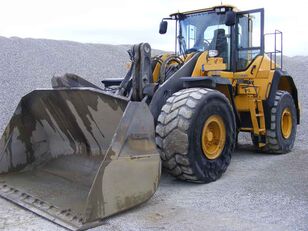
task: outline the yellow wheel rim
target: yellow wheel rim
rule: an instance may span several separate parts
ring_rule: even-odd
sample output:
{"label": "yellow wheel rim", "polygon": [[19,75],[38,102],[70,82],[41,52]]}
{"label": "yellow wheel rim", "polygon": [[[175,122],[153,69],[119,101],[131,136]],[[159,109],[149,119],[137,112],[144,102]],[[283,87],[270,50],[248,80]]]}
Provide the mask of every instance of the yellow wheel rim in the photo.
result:
{"label": "yellow wheel rim", "polygon": [[292,116],[291,112],[289,108],[285,108],[282,113],[281,120],[281,131],[284,138],[287,139],[291,136],[293,124],[292,120]]}
{"label": "yellow wheel rim", "polygon": [[222,118],[218,115],[213,115],[208,118],[204,124],[202,131],[202,149],[204,154],[207,158],[212,160],[218,158],[224,148],[226,139],[226,131],[224,123]]}

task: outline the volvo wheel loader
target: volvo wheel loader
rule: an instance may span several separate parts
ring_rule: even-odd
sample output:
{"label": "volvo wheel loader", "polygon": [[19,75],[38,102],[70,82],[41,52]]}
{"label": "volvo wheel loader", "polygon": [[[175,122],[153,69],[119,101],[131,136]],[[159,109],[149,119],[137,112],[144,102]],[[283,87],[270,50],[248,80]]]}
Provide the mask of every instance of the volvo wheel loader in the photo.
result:
{"label": "volvo wheel loader", "polygon": [[151,46],[146,43],[135,45],[129,51],[132,66],[125,77],[104,79],[102,87],[94,85],[82,78],[73,74],[52,78],[52,88],[35,90],[22,98],[0,141],[0,195],[5,198],[69,229],[86,229],[100,224],[104,218],[145,202],[153,195],[159,184],[161,165],[176,178],[197,183],[207,183],[219,179],[229,166],[239,132],[249,132],[257,150],[268,153],[286,153],[292,150],[296,134],[296,128],[300,121],[300,111],[297,89],[291,76],[282,69],[282,33],[278,31],[269,35],[275,37],[274,51],[266,53],[264,41],[264,9],[239,11],[233,6],[223,5],[210,8],[173,14],[161,21],[159,33],[166,34],[168,21],[174,21],[176,28],[176,38],[175,53],[151,57]]}

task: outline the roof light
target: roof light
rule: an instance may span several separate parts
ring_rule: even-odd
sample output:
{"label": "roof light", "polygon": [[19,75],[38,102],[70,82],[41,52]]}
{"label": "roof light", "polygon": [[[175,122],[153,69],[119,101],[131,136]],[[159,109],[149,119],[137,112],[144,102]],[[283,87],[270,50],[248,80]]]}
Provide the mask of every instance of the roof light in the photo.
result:
{"label": "roof light", "polygon": [[209,56],[210,57],[214,57],[218,56],[218,51],[216,50],[209,50],[209,54],[208,52]]}
{"label": "roof light", "polygon": [[225,13],[226,12],[226,8],[224,7],[217,7],[216,9],[215,7],[215,12],[218,13]]}

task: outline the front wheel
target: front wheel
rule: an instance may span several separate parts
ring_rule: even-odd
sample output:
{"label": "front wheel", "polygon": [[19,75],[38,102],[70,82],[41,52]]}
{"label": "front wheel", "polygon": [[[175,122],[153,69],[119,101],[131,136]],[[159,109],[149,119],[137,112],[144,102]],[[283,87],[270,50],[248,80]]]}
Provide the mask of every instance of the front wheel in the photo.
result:
{"label": "front wheel", "polygon": [[163,166],[172,175],[180,179],[194,182],[205,183],[217,180],[226,170],[231,160],[231,154],[234,149],[236,138],[236,128],[234,112],[228,99],[221,93],[215,90],[198,88],[191,88],[182,90],[173,94],[167,101],[161,111],[156,129],[156,142],[160,150]]}

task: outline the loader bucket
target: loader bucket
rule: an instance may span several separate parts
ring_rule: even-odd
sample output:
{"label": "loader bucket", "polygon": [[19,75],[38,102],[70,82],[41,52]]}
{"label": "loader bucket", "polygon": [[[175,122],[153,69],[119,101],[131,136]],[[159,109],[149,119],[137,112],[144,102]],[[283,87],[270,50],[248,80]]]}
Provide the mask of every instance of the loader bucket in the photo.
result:
{"label": "loader bucket", "polygon": [[83,230],[101,224],[104,218],[135,206],[144,202],[152,196],[156,190],[160,179],[160,157],[155,145],[154,134],[154,123],[153,118],[146,104],[142,102],[129,102],[126,98],[113,96],[93,88],[60,88],[57,89],[36,90],[25,96],[21,100],[0,141],[0,195],[5,198],[71,230]]}

